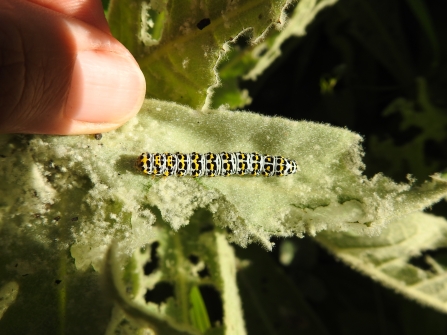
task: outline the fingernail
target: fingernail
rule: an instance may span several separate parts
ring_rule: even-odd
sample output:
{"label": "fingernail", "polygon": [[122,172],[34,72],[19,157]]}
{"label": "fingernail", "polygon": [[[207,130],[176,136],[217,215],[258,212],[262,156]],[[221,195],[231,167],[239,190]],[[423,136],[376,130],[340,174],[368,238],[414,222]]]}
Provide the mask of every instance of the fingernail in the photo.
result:
{"label": "fingernail", "polygon": [[71,88],[67,101],[66,111],[65,112],[67,117],[78,121],[97,123],[105,122],[118,123],[123,122],[130,118],[138,112],[144,99],[145,89],[145,84],[144,77],[136,62],[128,56],[118,54],[104,51],[83,51],[78,54],[73,71]]}

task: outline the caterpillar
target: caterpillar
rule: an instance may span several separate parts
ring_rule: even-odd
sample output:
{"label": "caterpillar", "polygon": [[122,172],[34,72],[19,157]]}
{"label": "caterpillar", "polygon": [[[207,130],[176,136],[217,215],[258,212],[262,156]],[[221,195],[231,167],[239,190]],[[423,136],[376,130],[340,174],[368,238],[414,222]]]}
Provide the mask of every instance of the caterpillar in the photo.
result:
{"label": "caterpillar", "polygon": [[216,153],[208,153],[202,154],[194,152],[189,154],[177,153],[143,153],[138,157],[137,166],[143,173],[155,176],[187,176],[198,177],[207,176],[211,177],[218,176],[243,175],[262,175],[267,177],[274,176],[285,176],[296,173],[297,169],[297,165],[295,160],[288,159],[281,156],[263,155],[256,153],[228,152]]}

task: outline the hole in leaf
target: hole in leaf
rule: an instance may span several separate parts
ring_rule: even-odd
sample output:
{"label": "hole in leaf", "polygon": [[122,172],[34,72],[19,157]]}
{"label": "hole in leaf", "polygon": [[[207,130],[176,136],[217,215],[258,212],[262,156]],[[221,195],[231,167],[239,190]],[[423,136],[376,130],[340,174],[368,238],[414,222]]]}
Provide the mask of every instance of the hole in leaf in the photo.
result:
{"label": "hole in leaf", "polygon": [[419,255],[421,256],[414,257],[410,259],[409,263],[416,267],[417,267],[425,271],[427,271],[431,269],[431,266],[427,263],[425,259],[425,255]]}
{"label": "hole in leaf", "polygon": [[210,274],[207,266],[205,266],[202,270],[198,271],[198,274],[200,278],[210,277]]}
{"label": "hole in leaf", "polygon": [[216,325],[221,325],[223,321],[223,311],[222,302],[220,294],[213,286],[207,285],[198,286],[205,304],[211,324],[215,326]]}
{"label": "hole in leaf", "polygon": [[447,248],[440,248],[436,250],[429,250],[425,251],[420,255],[416,257],[412,257],[409,261],[409,263],[425,271],[430,271],[434,270],[434,261],[439,267],[440,265],[443,269],[447,269]]}
{"label": "hole in leaf", "polygon": [[205,224],[204,226],[200,228],[200,232],[201,234],[203,233],[210,232],[214,230],[214,226],[211,224]]}
{"label": "hole in leaf", "polygon": [[199,30],[203,30],[206,26],[210,25],[211,21],[209,18],[205,18],[203,19],[199,22],[197,23],[197,27]]}
{"label": "hole in leaf", "polygon": [[146,302],[152,302],[154,303],[159,304],[166,301],[169,297],[174,297],[174,287],[171,283],[165,282],[158,282],[152,290],[147,290],[144,296]]}
{"label": "hole in leaf", "polygon": [[143,265],[144,274],[146,275],[150,275],[158,266],[159,262],[159,258],[157,254],[157,249],[159,245],[159,242],[153,242],[151,246],[150,257],[150,261],[146,262],[144,266]]}
{"label": "hole in leaf", "polygon": [[447,162],[447,154],[444,149],[445,143],[429,139],[424,142],[424,148],[425,160],[427,165],[434,165],[436,170],[438,170],[446,166]]}
{"label": "hole in leaf", "polygon": [[193,254],[192,254],[188,257],[190,261],[190,262],[195,265],[198,264],[199,260],[199,257]]}

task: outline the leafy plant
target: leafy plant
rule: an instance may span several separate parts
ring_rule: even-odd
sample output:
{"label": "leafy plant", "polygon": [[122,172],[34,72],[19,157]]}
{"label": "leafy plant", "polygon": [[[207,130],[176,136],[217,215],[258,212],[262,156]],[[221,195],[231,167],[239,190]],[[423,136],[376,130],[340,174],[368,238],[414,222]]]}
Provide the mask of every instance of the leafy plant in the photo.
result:
{"label": "leafy plant", "polygon": [[[221,2],[165,1],[125,1],[112,1],[107,14],[113,34],[134,54],[147,79],[147,98],[139,115],[122,127],[101,137],[1,136],[0,171],[7,178],[0,185],[1,268],[0,273],[0,333],[34,333],[195,334],[295,333],[326,334],[329,322],[315,313],[298,287],[263,250],[233,248],[228,242],[245,248],[254,242],[269,250],[279,243],[280,259],[286,268],[301,258],[300,248],[307,250],[307,265],[316,263],[316,246],[292,238],[309,236],[354,269],[409,298],[445,313],[445,267],[441,257],[424,256],[429,268],[422,269],[413,262],[421,253],[447,247],[447,223],[443,217],[421,212],[447,195],[447,184],[440,162],[424,165],[424,145],[428,140],[444,144],[445,111],[430,100],[433,69],[444,63],[429,10],[419,0],[408,1],[407,11],[415,13],[433,53],[424,75],[413,66],[406,45],[389,32],[401,33],[397,19],[395,2],[346,1],[333,7],[335,0],[246,0]],[[355,92],[362,84],[385,86],[364,69],[361,84],[355,74],[355,51],[366,50],[397,88],[388,98],[384,116],[401,114],[401,130],[419,126],[421,133],[402,147],[373,133],[365,137],[369,154],[392,162],[383,169],[394,176],[409,172],[428,181],[418,182],[411,176],[399,183],[379,172],[366,177],[361,136],[345,128],[236,110],[251,102],[262,101],[261,87],[278,72],[278,61],[291,52],[289,41],[300,44],[311,22],[328,27],[328,35],[347,64],[313,77],[323,103],[314,108],[316,116],[349,106],[347,115],[360,113],[354,102],[365,103],[362,95]],[[298,160],[298,174],[282,178],[245,177],[211,178],[149,178],[133,168],[136,157],[142,152],[210,152],[235,151],[279,154]],[[348,18],[353,19],[349,37],[362,46],[355,45],[335,30]],[[313,299],[318,295],[318,280],[311,280]],[[326,8],[337,15],[315,17]],[[330,119],[344,126],[345,115]],[[379,169],[368,162],[367,172]],[[293,110],[301,107],[294,96]],[[242,84],[241,77],[255,82]],[[288,108],[276,99],[275,106]]]}

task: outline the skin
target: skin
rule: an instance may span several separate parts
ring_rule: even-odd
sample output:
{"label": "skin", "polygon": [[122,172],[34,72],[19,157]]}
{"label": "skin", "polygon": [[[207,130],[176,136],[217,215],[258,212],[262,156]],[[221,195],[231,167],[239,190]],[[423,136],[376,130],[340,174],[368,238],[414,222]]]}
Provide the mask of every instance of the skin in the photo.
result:
{"label": "skin", "polygon": [[0,0],[0,133],[25,133],[70,135],[106,132],[117,128],[134,116],[142,105],[145,93],[145,79],[137,63],[128,50],[111,35],[100,0]]}

